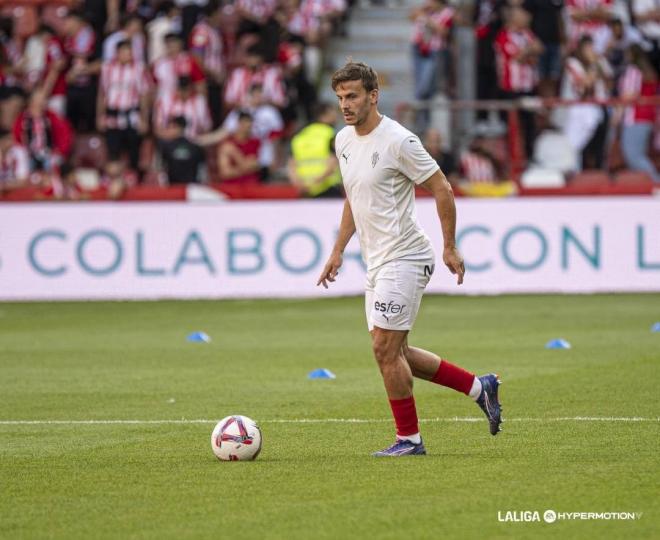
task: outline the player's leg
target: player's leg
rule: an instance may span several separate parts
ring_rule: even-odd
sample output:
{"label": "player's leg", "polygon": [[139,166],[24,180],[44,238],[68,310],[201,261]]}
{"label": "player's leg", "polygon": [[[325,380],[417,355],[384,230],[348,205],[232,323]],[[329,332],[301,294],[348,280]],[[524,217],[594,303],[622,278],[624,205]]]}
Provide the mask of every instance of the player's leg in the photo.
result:
{"label": "player's leg", "polygon": [[439,385],[448,387],[470,396],[480,407],[488,419],[491,434],[495,435],[500,431],[501,415],[502,408],[499,403],[498,394],[498,389],[500,382],[496,375],[490,374],[479,377],[468,371],[439,357],[433,353],[419,348],[409,346],[406,339],[402,346],[402,353],[410,367],[413,376],[432,382]]}
{"label": "player's leg", "polygon": [[373,455],[382,456],[420,455],[425,453],[419,432],[418,421],[413,393],[413,376],[409,365],[402,353],[402,348],[406,338],[407,330],[393,330],[374,327],[371,331],[373,353],[381,372],[396,427],[397,441],[390,447]]}

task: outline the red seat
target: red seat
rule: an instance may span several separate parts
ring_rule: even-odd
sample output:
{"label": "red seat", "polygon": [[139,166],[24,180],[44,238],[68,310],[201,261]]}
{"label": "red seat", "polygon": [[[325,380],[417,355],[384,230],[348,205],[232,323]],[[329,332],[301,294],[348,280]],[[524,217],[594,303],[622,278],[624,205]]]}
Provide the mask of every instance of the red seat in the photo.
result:
{"label": "red seat", "polygon": [[653,188],[653,180],[648,173],[640,171],[622,171],[615,176],[615,183],[618,187],[634,190],[647,190],[651,191]]}
{"label": "red seat", "polygon": [[587,170],[576,174],[571,178],[568,185],[571,188],[588,191],[592,191],[597,192],[608,188],[611,181],[609,174],[600,170]]}

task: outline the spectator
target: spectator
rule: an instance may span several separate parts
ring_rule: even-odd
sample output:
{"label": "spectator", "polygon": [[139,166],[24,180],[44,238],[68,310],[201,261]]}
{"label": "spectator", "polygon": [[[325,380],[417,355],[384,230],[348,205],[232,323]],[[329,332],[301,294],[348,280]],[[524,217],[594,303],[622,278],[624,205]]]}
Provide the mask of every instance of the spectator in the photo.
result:
{"label": "spectator", "polygon": [[[506,0],[476,0],[474,10],[474,23],[477,40],[477,99],[482,100],[498,99],[497,86],[492,82],[497,79],[494,40],[502,26],[502,20],[501,13]],[[488,113],[485,109],[477,111],[477,117],[481,123],[487,120],[494,125],[497,121],[496,116]]]}
{"label": "spectator", "polygon": [[[609,67],[604,59],[597,54],[593,46],[593,40],[590,36],[586,35],[581,38],[573,55],[567,59],[562,89],[562,98],[569,100],[594,99],[605,99],[609,98],[608,87],[608,78],[611,73]],[[590,165],[600,169],[604,161],[605,138],[607,131],[607,110],[601,105],[589,103],[580,103],[567,107],[566,117],[563,124],[564,133],[571,143],[576,153],[578,166],[582,168],[587,165],[586,160],[587,154],[592,154],[594,159]],[[587,152],[587,145],[592,146]]]}
{"label": "spectator", "polygon": [[264,101],[280,108],[287,104],[286,93],[283,81],[281,67],[274,65],[265,64],[263,56],[255,46],[248,50],[245,65],[234,69],[230,76],[225,89],[225,104],[230,108],[248,106],[247,100],[249,88],[256,84],[260,84],[263,89]]}
{"label": "spectator", "polygon": [[154,64],[155,62],[166,54],[165,40],[165,36],[169,34],[175,34],[180,32],[180,10],[176,4],[170,0],[165,0],[158,6],[158,16],[147,24],[148,46],[148,60],[150,64]]}
{"label": "spectator", "polygon": [[322,39],[322,31],[320,18],[310,9],[303,9],[298,0],[281,0],[275,16],[281,28],[289,34],[289,41],[303,45],[304,49],[304,56],[305,72],[310,80],[316,82],[320,80],[322,68],[322,55],[320,47]]}
{"label": "spectator", "polygon": [[67,117],[73,128],[79,131],[85,132],[94,130],[96,89],[97,82],[96,77],[99,70],[99,63],[94,61],[95,44],[96,38],[93,29],[85,20],[80,12],[72,11],[67,14],[64,24],[64,31],[65,37],[64,48],[70,59],[68,70],[65,77],[67,84]]}
{"label": "spectator", "polygon": [[205,79],[202,69],[195,58],[189,53],[183,50],[183,39],[181,35],[177,34],[168,34],[165,36],[166,50],[166,55],[158,59],[153,65],[153,73],[157,86],[157,96],[161,98],[166,96],[169,97],[174,93],[177,87],[178,80],[183,77],[188,78],[195,86],[197,93],[206,94]]}
{"label": "spectator", "polygon": [[24,63],[27,70],[27,88],[28,92],[37,86],[41,87],[47,98],[47,107],[60,116],[64,116],[66,112],[66,82],[65,78],[66,56],[61,42],[52,28],[46,25],[41,25],[36,34],[29,39],[26,45]]}
{"label": "spectator", "polygon": [[502,169],[501,165],[490,151],[486,148],[485,139],[477,135],[471,143],[468,149],[463,152],[461,156],[460,165],[463,178],[470,183],[480,183],[493,184],[498,181]]}
{"label": "spectator", "polygon": [[316,121],[307,126],[294,137],[291,142],[292,156],[289,160],[288,169],[289,178],[307,197],[343,197],[339,167],[334,148],[335,131],[334,126],[337,120],[337,111],[336,106],[323,103],[318,106]]}
{"label": "spectator", "polygon": [[213,122],[213,127],[216,128],[220,125],[222,112],[222,97],[221,86],[223,82],[225,71],[223,57],[223,47],[222,36],[219,30],[221,22],[221,11],[217,3],[212,1],[203,9],[203,15],[192,29],[189,41],[189,49],[203,70],[206,78],[208,103]]}
{"label": "spectator", "polygon": [[121,198],[128,188],[133,187],[137,185],[138,179],[135,173],[127,169],[122,161],[109,161],[105,167],[105,171],[100,182],[101,187],[105,189],[109,199],[117,200]]}
{"label": "spectator", "polygon": [[423,141],[423,145],[434,160],[435,160],[442,171],[449,180],[454,183],[456,179],[456,167],[454,158],[450,152],[446,152],[443,146],[442,136],[439,130],[435,128],[429,128],[424,134]]}
{"label": "spectator", "polygon": [[115,56],[113,60],[103,63],[97,99],[97,129],[105,132],[109,161],[119,161],[123,154],[127,154],[131,168],[138,171],[141,136],[146,132],[148,125],[148,82],[146,69],[144,64],[133,59],[133,49],[128,39],[117,43]]}
{"label": "spectator", "polygon": [[79,183],[76,169],[70,163],[66,162],[61,165],[58,175],[53,176],[50,187],[43,192],[44,195],[60,200],[67,200],[71,201],[88,199],[89,195],[84,192]]}
{"label": "spectator", "polygon": [[532,15],[531,30],[539,39],[543,45],[544,49],[539,58],[539,72],[540,80],[539,87],[541,95],[550,96],[556,96],[559,90],[558,86],[562,70],[562,63],[561,44],[564,33],[563,26],[563,12],[565,0],[525,0],[523,6]]}
{"label": "spectator", "polygon": [[175,0],[176,4],[181,10],[181,35],[184,42],[187,42],[191,32],[199,16],[203,11],[203,10],[208,4],[210,0]]}
{"label": "spectator", "polygon": [[166,140],[161,141],[159,147],[163,162],[164,168],[168,178],[169,184],[178,184],[197,183],[199,179],[199,171],[206,159],[205,151],[185,136],[186,122],[185,118],[179,116],[171,119],[168,125],[169,132]]}
{"label": "spectator", "polygon": [[598,46],[595,51],[599,54],[604,53],[605,43],[600,44],[597,40],[597,36],[599,32],[606,28],[607,23],[613,16],[612,10],[613,0],[566,0],[567,8],[567,32],[569,45],[571,49],[575,48],[578,44],[579,40],[585,35],[590,36]]}
{"label": "spectator", "polygon": [[0,195],[4,191],[23,186],[28,182],[30,170],[28,153],[25,147],[15,142],[11,132],[0,127]]}
{"label": "spectator", "polygon": [[647,98],[659,95],[658,75],[640,45],[632,45],[628,52],[630,62],[620,81],[620,96],[624,99],[631,102],[631,106],[626,108],[624,115],[621,142],[624,157],[628,168],[645,172],[649,174],[654,182],[660,182],[660,175],[647,154],[653,131],[653,127],[656,117],[657,108],[652,105],[643,104],[638,106],[633,103],[640,98]]}
{"label": "spectator", "polygon": [[256,185],[260,182],[258,157],[260,142],[251,135],[253,119],[249,113],[240,112],[237,130],[220,145],[218,155],[218,164],[220,180],[225,184],[236,185]]}
{"label": "spectator", "polygon": [[266,63],[274,63],[277,58],[277,53],[279,46],[279,26],[274,16],[277,5],[277,0],[236,0],[235,4],[240,18],[240,22],[237,31],[237,38],[241,38],[246,35],[252,35],[258,37],[258,49],[260,54]]}
{"label": "spectator", "polygon": [[128,14],[123,18],[120,30],[113,33],[106,38],[103,44],[103,53],[102,55],[103,61],[107,62],[113,59],[116,53],[117,44],[122,41],[129,41],[131,45],[133,58],[134,62],[145,62],[145,39],[143,33],[142,19],[138,15],[132,14]]}
{"label": "spectator", "polygon": [[[432,98],[438,87],[440,74],[448,72],[449,56],[448,37],[454,16],[454,9],[447,6],[443,0],[427,0],[422,6],[411,11],[410,18],[414,24],[412,40],[415,93],[415,99],[421,101],[427,101]],[[430,113],[428,107],[424,107],[417,114],[415,130],[420,133],[427,129],[430,119]],[[446,86],[443,80],[442,85]]]}
{"label": "spectator", "polygon": [[157,99],[154,109],[154,129],[157,139],[167,138],[167,129],[170,122],[173,118],[182,117],[186,120],[185,136],[193,139],[211,130],[211,120],[205,96],[195,91],[192,86],[190,78],[181,76],[178,80],[177,91],[172,95],[166,94]]}
{"label": "spectator", "polygon": [[[276,159],[276,143],[281,138],[284,127],[282,117],[278,109],[264,101],[263,88],[258,84],[252,86],[249,91],[249,97],[247,107],[240,109],[249,113],[253,119],[252,135],[260,141],[259,162],[265,177],[270,173]],[[239,122],[240,110],[234,109],[227,117],[223,125],[223,129],[230,133],[236,131]]]}
{"label": "spectator", "polygon": [[[626,52],[631,45],[636,44],[642,44],[644,40],[640,32],[635,28],[629,25],[625,25],[620,19],[615,18],[610,20],[605,30],[597,37],[606,43],[604,56],[609,64],[612,71],[613,87],[616,93],[619,79],[626,67]],[[594,48],[598,51],[598,46]]]}
{"label": "spectator", "polygon": [[20,43],[14,37],[12,19],[0,17],[0,128],[10,130],[16,118],[24,106],[25,93],[21,85],[22,71],[22,54]]}
{"label": "spectator", "polygon": [[656,0],[631,0],[631,7],[635,22],[645,39],[651,46],[649,57],[651,65],[656,67],[656,71],[660,65],[660,3]]}
{"label": "spectator", "polygon": [[[530,16],[528,12],[518,6],[509,8],[505,26],[497,35],[494,45],[497,62],[497,80],[501,98],[511,100],[533,95],[538,81],[538,75],[537,64],[539,55],[544,52],[543,46],[536,36],[529,30]],[[526,155],[529,159],[533,154],[533,149],[535,134],[534,118],[533,113],[522,109],[519,114]]]}
{"label": "spectator", "polygon": [[28,149],[31,172],[43,172],[49,174],[55,172],[61,163],[66,159],[70,152],[72,143],[72,133],[68,122],[61,116],[47,108],[47,91],[42,88],[36,88],[30,97],[27,109],[19,115],[15,122],[13,129],[14,140]]}

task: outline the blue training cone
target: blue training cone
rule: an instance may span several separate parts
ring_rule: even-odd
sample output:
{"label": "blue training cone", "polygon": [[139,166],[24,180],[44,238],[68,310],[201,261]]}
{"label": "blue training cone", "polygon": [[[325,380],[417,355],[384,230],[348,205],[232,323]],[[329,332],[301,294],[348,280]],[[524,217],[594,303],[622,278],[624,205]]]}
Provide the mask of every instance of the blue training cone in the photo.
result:
{"label": "blue training cone", "polygon": [[186,337],[188,342],[202,343],[209,343],[211,340],[210,336],[209,336],[204,332],[199,331],[201,332],[194,332],[190,334]]}
{"label": "blue training cone", "polygon": [[653,324],[651,328],[651,332],[659,332],[660,334],[660,322],[657,322]]}
{"label": "blue training cone", "polygon": [[308,375],[308,379],[335,379],[336,377],[334,373],[327,369],[322,368],[311,371]]}
{"label": "blue training cone", "polygon": [[554,339],[549,341],[545,346],[546,349],[569,349],[571,348],[571,344],[567,341],[565,339],[557,338],[559,339]]}

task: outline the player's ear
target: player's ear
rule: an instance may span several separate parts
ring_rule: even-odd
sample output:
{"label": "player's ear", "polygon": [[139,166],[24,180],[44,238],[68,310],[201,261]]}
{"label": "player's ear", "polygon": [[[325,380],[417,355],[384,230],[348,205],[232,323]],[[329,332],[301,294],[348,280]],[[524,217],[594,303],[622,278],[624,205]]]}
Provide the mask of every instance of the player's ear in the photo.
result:
{"label": "player's ear", "polygon": [[378,102],[379,90],[377,89],[375,89],[370,92],[370,103],[375,104],[379,103]]}

